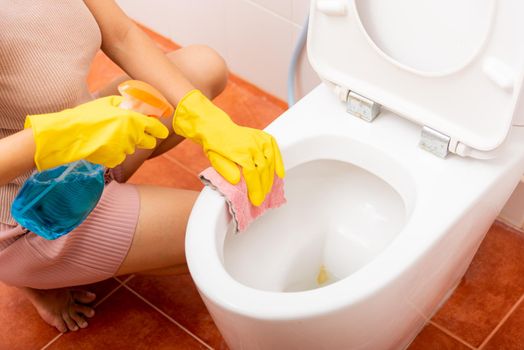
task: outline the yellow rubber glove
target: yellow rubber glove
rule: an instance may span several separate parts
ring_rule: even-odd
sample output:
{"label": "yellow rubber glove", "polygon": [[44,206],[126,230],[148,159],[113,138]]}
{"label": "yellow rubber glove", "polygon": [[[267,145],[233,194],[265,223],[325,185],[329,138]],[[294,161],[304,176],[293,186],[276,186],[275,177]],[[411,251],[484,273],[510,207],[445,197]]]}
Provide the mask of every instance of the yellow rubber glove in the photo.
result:
{"label": "yellow rubber glove", "polygon": [[119,95],[102,98],[56,113],[26,116],[25,128],[32,128],[36,147],[35,158],[35,164],[40,171],[82,159],[111,168],[123,162],[126,155],[134,153],[135,147],[149,149],[155,148],[157,138],[166,138],[169,133],[168,129],[158,120],[133,111],[118,108],[122,100]]}
{"label": "yellow rubber glove", "polygon": [[233,184],[239,183],[241,177],[238,166],[242,167],[242,173],[246,182],[250,201],[256,206],[260,205],[272,188],[275,172],[281,179],[286,175],[279,148],[274,138],[264,131],[240,126],[234,123],[225,112],[216,106],[198,90],[192,90],[182,98],[177,107],[173,120],[173,129],[178,134],[201,144],[213,167],[228,181]]}

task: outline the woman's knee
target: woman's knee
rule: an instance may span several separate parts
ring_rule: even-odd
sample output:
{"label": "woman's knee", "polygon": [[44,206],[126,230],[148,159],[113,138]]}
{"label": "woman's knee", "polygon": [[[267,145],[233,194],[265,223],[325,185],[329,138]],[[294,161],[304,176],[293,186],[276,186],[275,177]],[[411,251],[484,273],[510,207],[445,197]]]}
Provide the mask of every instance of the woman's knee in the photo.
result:
{"label": "woman's knee", "polygon": [[167,54],[168,56],[195,86],[210,98],[214,98],[222,92],[226,86],[228,75],[228,70],[224,59],[213,49],[204,45],[192,45]]}

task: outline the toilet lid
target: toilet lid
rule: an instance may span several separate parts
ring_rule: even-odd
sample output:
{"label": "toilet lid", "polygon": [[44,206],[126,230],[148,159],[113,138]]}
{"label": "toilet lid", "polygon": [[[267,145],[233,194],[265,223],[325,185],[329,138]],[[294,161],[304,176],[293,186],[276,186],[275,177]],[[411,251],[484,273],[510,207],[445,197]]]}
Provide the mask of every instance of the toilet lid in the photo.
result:
{"label": "toilet lid", "polygon": [[355,92],[414,122],[431,128],[451,138],[450,150],[454,151],[464,146],[483,152],[494,150],[503,143],[517,113],[524,71],[524,19],[524,1],[520,0],[312,0],[308,36],[308,57],[313,67],[322,79]]}

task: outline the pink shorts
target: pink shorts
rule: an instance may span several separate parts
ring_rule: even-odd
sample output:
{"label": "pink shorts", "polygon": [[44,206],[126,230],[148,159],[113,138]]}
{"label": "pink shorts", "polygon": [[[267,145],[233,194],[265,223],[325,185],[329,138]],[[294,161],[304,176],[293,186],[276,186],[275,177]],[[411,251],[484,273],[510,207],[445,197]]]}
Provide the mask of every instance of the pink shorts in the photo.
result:
{"label": "pink shorts", "polygon": [[19,226],[0,226],[0,281],[11,285],[30,287],[40,289],[49,289],[94,283],[114,276],[127,254],[131,245],[138,220],[140,204],[138,191],[135,186],[112,181],[107,185],[97,206],[84,222],[77,228],[71,232],[55,240],[47,240]]}

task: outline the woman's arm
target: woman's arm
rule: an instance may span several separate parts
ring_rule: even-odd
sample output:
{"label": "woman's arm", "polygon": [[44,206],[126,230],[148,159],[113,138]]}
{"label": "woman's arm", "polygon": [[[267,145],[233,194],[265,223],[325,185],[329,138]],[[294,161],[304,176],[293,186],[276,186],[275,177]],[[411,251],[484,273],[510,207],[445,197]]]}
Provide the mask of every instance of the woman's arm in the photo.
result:
{"label": "woman's arm", "polygon": [[[194,88],[192,85],[164,54],[122,11],[112,0],[85,0],[86,4],[96,19],[101,29],[103,39],[102,48],[105,53],[132,77],[149,83],[159,89],[166,98],[174,105],[188,92]],[[0,140],[0,185],[4,185],[13,179],[34,167],[35,143],[31,129],[27,129]]]}
{"label": "woman's arm", "polygon": [[35,144],[32,131],[31,129],[26,129],[10,136],[0,139],[0,186],[6,184],[11,180],[31,169],[35,166],[34,162],[35,148]]}
{"label": "woman's arm", "polygon": [[156,138],[166,138],[169,133],[168,129],[158,120],[133,111],[119,108],[123,97],[117,96],[97,99],[63,111],[52,113],[27,116],[25,122],[26,129],[4,138],[0,138],[0,185],[4,185],[11,180],[36,166],[41,171],[82,159],[109,167],[114,167],[122,162],[128,154],[132,154],[136,148],[153,149],[156,144]]}
{"label": "woman's arm", "polygon": [[236,184],[241,178],[239,167],[241,167],[247,186],[250,200],[255,205],[260,205],[272,187],[275,169],[278,176],[282,178],[285,172],[276,141],[268,134],[259,130],[240,127],[231,121],[228,115],[212,103],[199,91],[189,92],[195,88],[164,54],[122,11],[113,0],[84,0],[98,23],[102,33],[102,50],[134,79],[142,80],[156,87],[173,105],[177,107],[172,126],[176,133],[200,143],[215,169],[231,183]]}
{"label": "woman's arm", "polygon": [[176,106],[182,97],[195,88],[187,79],[144,32],[123,12],[113,0],[84,0],[99,25],[102,35],[102,50],[132,78],[144,81],[155,87],[167,98],[169,102]]}

